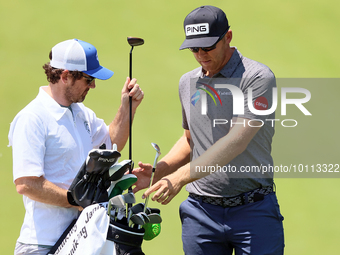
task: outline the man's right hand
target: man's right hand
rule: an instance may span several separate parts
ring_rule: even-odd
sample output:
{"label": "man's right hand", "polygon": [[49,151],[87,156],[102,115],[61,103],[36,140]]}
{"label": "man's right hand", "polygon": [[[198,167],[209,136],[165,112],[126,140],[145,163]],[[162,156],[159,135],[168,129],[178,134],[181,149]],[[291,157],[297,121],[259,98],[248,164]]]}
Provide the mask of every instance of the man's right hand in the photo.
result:
{"label": "man's right hand", "polygon": [[149,187],[151,175],[152,173],[152,168],[153,168],[151,164],[145,164],[141,162],[138,163],[139,167],[140,168],[137,168],[133,169],[132,174],[136,175],[138,179],[136,183],[133,185],[136,185],[134,189],[133,188],[133,193],[135,193],[141,190]]}

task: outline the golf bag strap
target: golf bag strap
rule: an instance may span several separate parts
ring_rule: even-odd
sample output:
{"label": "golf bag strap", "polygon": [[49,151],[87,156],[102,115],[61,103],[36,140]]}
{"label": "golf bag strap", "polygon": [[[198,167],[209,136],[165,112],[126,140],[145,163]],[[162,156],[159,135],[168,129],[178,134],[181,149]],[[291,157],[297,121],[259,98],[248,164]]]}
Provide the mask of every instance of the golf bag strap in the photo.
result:
{"label": "golf bag strap", "polygon": [[138,229],[131,228],[121,224],[114,222],[114,226],[112,223],[109,226],[107,234],[107,239],[116,243],[122,244],[139,248],[141,245],[143,241],[144,231],[146,230],[142,229],[144,228]]}
{"label": "golf bag strap", "polygon": [[58,248],[62,243],[66,237],[77,221],[77,219],[74,219],[64,232],[60,237],[53,247],[51,249],[47,254],[47,255],[54,254],[57,250]]}

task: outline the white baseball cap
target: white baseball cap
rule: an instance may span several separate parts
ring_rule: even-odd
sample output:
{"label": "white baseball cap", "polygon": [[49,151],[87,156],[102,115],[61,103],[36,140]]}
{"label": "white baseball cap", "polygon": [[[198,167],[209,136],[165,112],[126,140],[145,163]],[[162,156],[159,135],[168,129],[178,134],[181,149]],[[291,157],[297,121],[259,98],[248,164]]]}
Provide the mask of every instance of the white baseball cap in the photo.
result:
{"label": "white baseball cap", "polygon": [[71,71],[80,71],[98,79],[104,80],[108,79],[113,75],[113,71],[110,70],[100,65],[99,62],[96,48],[92,45],[86,42],[76,39],[71,39],[59,43],[52,48],[52,58],[50,64],[53,68],[64,69]]}

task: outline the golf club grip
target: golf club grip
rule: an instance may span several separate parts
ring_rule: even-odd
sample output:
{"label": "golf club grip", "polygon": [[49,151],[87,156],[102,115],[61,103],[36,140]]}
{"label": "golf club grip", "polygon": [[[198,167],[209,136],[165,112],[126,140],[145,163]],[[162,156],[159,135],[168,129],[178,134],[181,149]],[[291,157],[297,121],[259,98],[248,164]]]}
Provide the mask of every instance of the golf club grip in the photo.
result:
{"label": "golf club grip", "polygon": [[[132,98],[130,95],[129,100],[129,109],[130,107],[129,112],[129,159],[132,160]],[[129,172],[131,175],[132,171],[132,167],[130,167]]]}
{"label": "golf club grip", "polygon": [[154,176],[154,171],[155,173],[154,169],[156,168],[153,168],[153,169],[150,180],[149,187],[150,188],[151,188]]}
{"label": "golf club grip", "polygon": [[129,75],[131,81],[132,78],[132,53],[134,46],[132,46],[130,51],[129,60]]}

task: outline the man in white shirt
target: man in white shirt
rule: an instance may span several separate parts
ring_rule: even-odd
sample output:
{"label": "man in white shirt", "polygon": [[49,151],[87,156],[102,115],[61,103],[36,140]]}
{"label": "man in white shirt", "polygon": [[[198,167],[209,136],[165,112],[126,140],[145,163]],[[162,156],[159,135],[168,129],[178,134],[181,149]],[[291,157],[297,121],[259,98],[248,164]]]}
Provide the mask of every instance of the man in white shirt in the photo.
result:
{"label": "man in white shirt", "polygon": [[17,192],[22,195],[26,212],[24,222],[16,245],[15,254],[46,254],[55,243],[70,223],[76,218],[81,207],[70,205],[67,199],[67,190],[87,156],[90,150],[105,144],[107,149],[111,149],[113,143],[117,144],[118,151],[122,150],[128,138],[129,133],[129,97],[132,97],[132,116],[145,95],[134,79],[127,78],[122,90],[121,104],[113,121],[108,127],[102,119],[97,118],[94,112],[82,104],[89,90],[96,88],[95,79],[107,80],[112,76],[113,72],[99,64],[96,48],[89,43],[75,39],[60,42],[53,47],[50,53],[50,62],[43,66],[49,82],[48,86],[40,87],[38,96],[16,115],[11,125],[9,133],[9,144],[13,150],[13,174]]}

